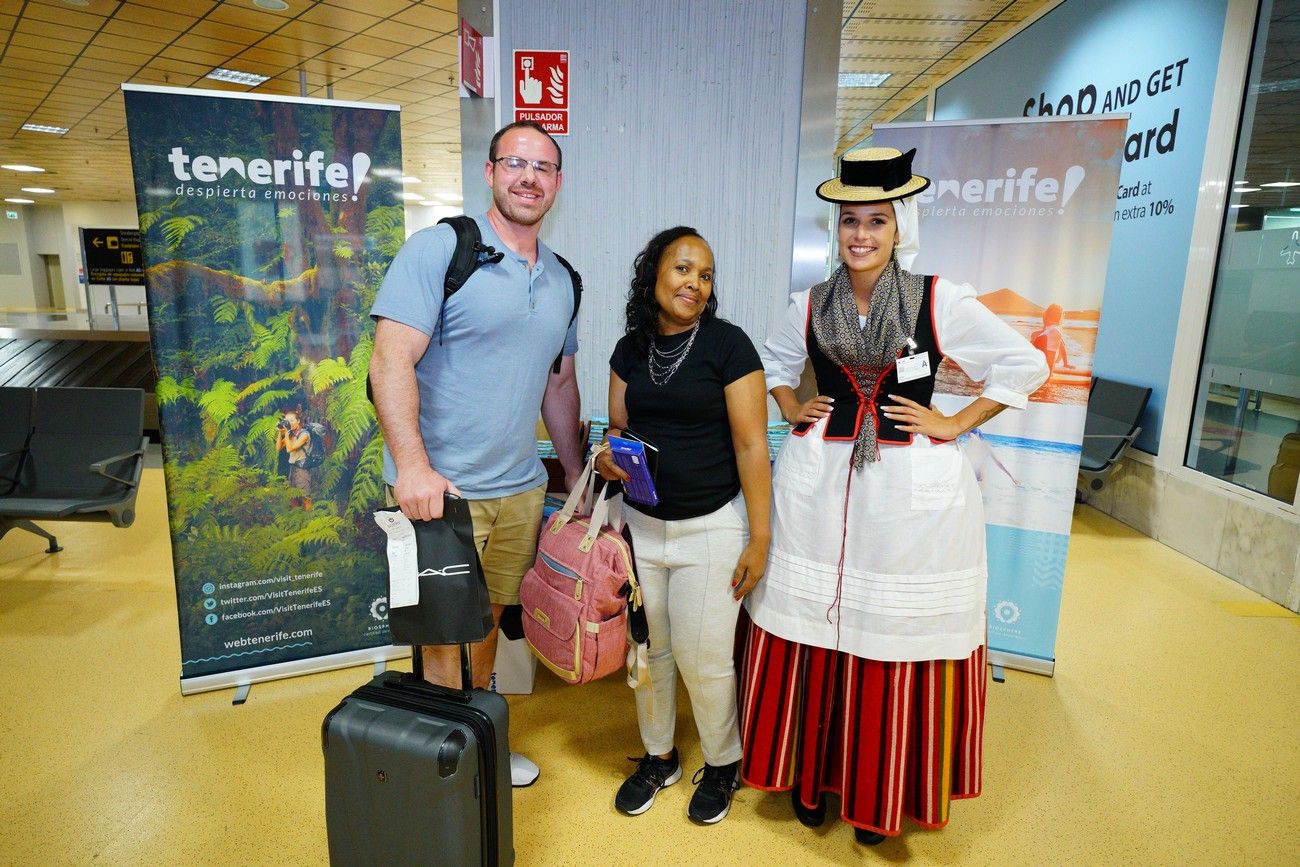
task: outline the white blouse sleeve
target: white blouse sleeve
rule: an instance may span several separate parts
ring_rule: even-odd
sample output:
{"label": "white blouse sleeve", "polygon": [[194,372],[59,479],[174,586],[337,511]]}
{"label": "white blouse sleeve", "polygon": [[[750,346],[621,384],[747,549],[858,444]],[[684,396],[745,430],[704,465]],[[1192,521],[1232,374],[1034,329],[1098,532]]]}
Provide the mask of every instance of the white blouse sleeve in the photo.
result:
{"label": "white blouse sleeve", "polygon": [[971,286],[956,284],[940,278],[935,281],[934,315],[936,334],[942,354],[955,362],[970,379],[984,384],[982,396],[1013,408],[1025,408],[1029,395],[1046,382],[1049,372],[1043,354],[1031,345],[1029,341],[980,302]]}
{"label": "white blouse sleeve", "polygon": [[798,387],[808,356],[805,333],[809,291],[792,294],[791,302],[773,330],[769,334],[760,352],[768,391],[783,384],[793,389]]}

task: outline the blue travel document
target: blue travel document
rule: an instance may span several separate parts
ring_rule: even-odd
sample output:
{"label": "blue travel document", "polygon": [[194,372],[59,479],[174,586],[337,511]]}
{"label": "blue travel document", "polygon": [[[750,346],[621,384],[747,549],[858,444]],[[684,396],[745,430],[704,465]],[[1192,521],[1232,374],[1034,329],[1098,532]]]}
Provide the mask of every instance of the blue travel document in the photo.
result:
{"label": "blue travel document", "polygon": [[658,505],[658,497],[654,485],[651,462],[657,457],[657,450],[641,441],[609,435],[608,440],[615,464],[625,471],[630,478],[623,483],[625,495],[633,501],[651,506]]}

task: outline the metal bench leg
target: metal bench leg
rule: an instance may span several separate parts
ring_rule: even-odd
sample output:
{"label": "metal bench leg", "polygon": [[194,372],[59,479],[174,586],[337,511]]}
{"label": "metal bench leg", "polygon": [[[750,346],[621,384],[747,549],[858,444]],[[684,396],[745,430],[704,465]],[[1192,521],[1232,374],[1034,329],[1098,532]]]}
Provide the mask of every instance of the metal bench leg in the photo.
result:
{"label": "metal bench leg", "polygon": [[21,529],[47,539],[49,543],[46,553],[58,553],[64,549],[58,545],[56,537],[26,519],[0,519],[0,539],[12,529]]}

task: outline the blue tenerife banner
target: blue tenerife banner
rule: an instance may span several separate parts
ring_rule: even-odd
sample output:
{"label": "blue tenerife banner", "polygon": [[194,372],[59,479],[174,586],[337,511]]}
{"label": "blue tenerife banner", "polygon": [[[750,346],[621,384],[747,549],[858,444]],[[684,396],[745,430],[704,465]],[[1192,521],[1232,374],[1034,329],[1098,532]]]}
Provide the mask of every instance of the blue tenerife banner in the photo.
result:
{"label": "blue tenerife banner", "polygon": [[[1006,411],[960,440],[980,480],[987,528],[988,584],[988,644],[991,661],[1045,673],[1051,673],[1085,415],[1097,343],[1126,123],[1123,117],[1102,117],[880,125],[874,128],[873,145],[917,150],[913,169],[933,182],[918,198],[921,246],[913,270],[975,286],[980,301],[1043,352],[1052,374],[1023,411]],[[980,394],[982,387],[946,359],[938,371],[934,405],[950,414]]]}
{"label": "blue tenerife banner", "polygon": [[361,662],[388,655],[386,546],[370,512],[383,501],[381,439],[364,387],[374,336],[368,313],[379,283],[404,238],[399,113],[395,108],[220,92],[125,86],[125,100],[147,287],[180,628],[182,692],[189,692]]}
{"label": "blue tenerife banner", "polygon": [[934,121],[1127,113],[1131,116],[1122,146],[1123,164],[1112,214],[1115,225],[1096,368],[1099,375],[1153,388],[1136,446],[1154,454],[1158,444],[1187,267],[1187,261],[1227,9],[1227,0],[1070,0],[1059,5],[935,91]]}

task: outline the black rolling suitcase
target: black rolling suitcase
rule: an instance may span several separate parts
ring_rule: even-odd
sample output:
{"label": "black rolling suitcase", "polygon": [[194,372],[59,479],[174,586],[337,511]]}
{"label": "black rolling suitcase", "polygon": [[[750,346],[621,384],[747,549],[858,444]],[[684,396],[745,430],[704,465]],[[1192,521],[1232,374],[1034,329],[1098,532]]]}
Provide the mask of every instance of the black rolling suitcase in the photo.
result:
{"label": "black rolling suitcase", "polygon": [[431,685],[422,679],[419,647],[412,654],[415,673],[385,672],[351,694],[326,716],[322,728],[325,769],[326,815],[331,865],[510,865],[514,862],[507,702],[494,692],[472,689],[467,645],[461,645],[464,690]]}

